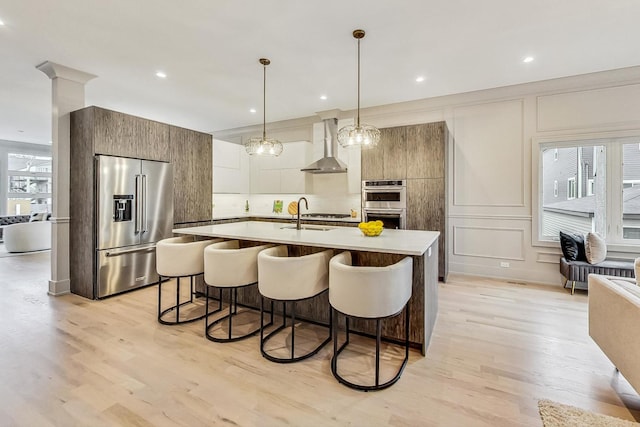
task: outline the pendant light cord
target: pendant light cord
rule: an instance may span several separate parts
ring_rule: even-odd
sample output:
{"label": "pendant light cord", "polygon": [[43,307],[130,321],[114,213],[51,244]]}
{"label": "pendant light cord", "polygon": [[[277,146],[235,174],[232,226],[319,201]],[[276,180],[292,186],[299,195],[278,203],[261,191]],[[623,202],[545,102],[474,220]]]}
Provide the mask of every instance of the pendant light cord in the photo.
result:
{"label": "pendant light cord", "polygon": [[360,38],[358,38],[357,41],[358,46],[357,47],[357,71],[358,75],[357,78],[357,117],[356,127],[359,128],[360,126]]}
{"label": "pendant light cord", "polygon": [[267,140],[266,139],[266,64],[263,64],[263,141]]}

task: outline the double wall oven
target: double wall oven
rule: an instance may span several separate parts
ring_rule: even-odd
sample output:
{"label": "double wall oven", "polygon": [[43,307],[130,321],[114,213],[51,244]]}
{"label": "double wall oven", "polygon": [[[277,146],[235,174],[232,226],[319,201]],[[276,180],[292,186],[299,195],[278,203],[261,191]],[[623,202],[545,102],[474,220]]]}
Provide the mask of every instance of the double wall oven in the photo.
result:
{"label": "double wall oven", "polygon": [[406,180],[364,180],[362,183],[362,207],[363,221],[381,220],[384,224],[384,228],[401,229],[406,229]]}

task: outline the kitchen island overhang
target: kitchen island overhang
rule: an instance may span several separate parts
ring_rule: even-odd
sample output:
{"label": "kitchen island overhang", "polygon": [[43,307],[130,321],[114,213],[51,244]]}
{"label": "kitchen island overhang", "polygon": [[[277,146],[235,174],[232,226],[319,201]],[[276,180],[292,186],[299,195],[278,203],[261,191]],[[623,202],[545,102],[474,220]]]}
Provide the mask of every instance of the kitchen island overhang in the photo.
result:
{"label": "kitchen island overhang", "polygon": [[[298,248],[299,254],[310,253],[304,248],[323,248],[334,249],[337,253],[344,249],[354,252],[354,265],[387,265],[397,262],[405,256],[411,256],[413,260],[413,275],[412,296],[409,302],[410,312],[410,338],[412,345],[420,347],[422,354],[426,353],[434,327],[438,308],[438,237],[440,233],[434,231],[400,230],[385,229],[381,235],[376,237],[365,237],[358,228],[331,226],[309,226],[305,229],[297,230],[291,224],[254,221],[239,222],[174,229],[173,233],[209,237],[214,237],[255,242],[262,242],[287,245]],[[401,340],[404,332],[403,316],[398,316],[387,320],[382,333],[391,340]],[[318,304],[301,310],[300,315],[306,315],[311,320],[329,323],[324,313],[328,312],[328,298],[324,298],[320,304],[326,307],[318,307]],[[258,290],[247,290],[242,298],[247,305],[258,305]],[[372,332],[366,320],[353,325],[355,329],[365,333]]]}

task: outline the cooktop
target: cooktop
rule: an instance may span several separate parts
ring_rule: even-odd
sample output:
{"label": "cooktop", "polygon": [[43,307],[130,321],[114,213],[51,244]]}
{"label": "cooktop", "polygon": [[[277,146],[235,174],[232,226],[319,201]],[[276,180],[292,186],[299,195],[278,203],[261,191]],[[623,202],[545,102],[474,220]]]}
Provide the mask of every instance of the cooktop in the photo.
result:
{"label": "cooktop", "polygon": [[335,218],[333,219],[341,218],[345,218],[350,217],[350,214],[346,214],[326,213],[308,213],[306,214],[301,214],[301,217],[305,217],[324,218]]}

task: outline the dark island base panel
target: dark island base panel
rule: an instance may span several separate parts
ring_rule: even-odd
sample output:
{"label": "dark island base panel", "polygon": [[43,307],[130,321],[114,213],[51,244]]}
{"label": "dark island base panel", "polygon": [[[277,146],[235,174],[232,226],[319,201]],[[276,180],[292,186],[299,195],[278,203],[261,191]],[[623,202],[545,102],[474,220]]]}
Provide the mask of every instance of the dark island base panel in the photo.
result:
{"label": "dark island base panel", "polygon": [[[412,296],[409,303],[410,309],[410,340],[413,347],[420,348],[424,355],[430,336],[425,338],[425,268],[437,268],[436,264],[430,267],[425,266],[425,256],[412,256],[414,262]],[[296,318],[314,321],[329,325],[329,302],[327,292],[315,298],[296,302]],[[354,265],[383,266],[392,265],[408,255],[352,251]],[[404,316],[400,315],[383,321],[382,333],[385,338],[398,341],[404,341],[405,326]],[[260,305],[260,295],[256,285],[238,290],[238,302],[243,305],[259,309]],[[375,335],[375,322],[359,319],[352,319],[349,324],[352,330],[367,334]],[[321,248],[288,245],[291,256],[301,256],[325,250]],[[281,314],[282,310],[281,302],[275,302],[274,312]],[[259,242],[249,242],[243,241],[240,246],[245,247],[262,243]],[[437,299],[431,302],[432,309],[437,309]],[[340,316],[340,325],[344,327],[344,317]],[[270,303],[265,298],[265,308]],[[342,250],[335,250],[337,255]],[[431,322],[435,322],[435,315]],[[288,280],[284,276],[283,281]]]}

